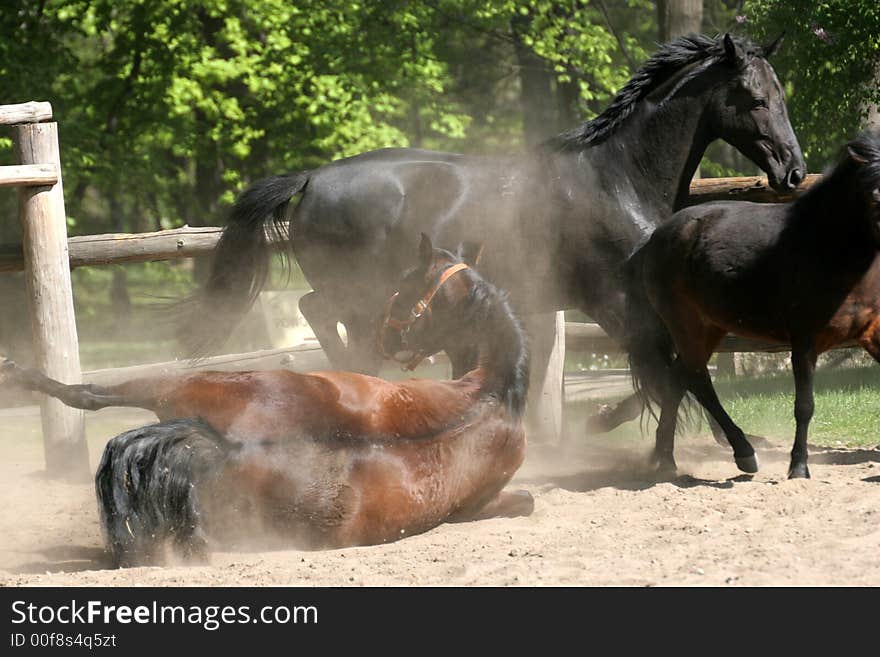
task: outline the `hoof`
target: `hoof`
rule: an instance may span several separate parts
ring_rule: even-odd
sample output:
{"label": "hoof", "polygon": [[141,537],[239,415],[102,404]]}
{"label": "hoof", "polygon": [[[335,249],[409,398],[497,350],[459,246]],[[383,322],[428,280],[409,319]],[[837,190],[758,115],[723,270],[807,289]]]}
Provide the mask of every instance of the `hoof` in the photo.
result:
{"label": "hoof", "polygon": [[655,453],[652,457],[651,463],[654,468],[655,474],[658,478],[664,480],[676,478],[678,476],[677,465],[672,455],[659,455]]}
{"label": "hoof", "polygon": [[14,361],[6,358],[0,358],[0,385],[9,382],[13,373],[18,369]]}
{"label": "hoof", "polygon": [[751,456],[735,457],[735,462],[739,470],[746,473],[754,473],[758,472],[758,463],[755,455],[749,455]]}
{"label": "hoof", "polygon": [[599,434],[609,432],[609,417],[613,410],[613,407],[609,405],[602,405],[597,413],[587,418],[585,423],[585,427],[587,434]]}
{"label": "hoof", "polygon": [[810,479],[811,477],[808,468],[806,464],[797,464],[790,467],[788,474],[788,479]]}

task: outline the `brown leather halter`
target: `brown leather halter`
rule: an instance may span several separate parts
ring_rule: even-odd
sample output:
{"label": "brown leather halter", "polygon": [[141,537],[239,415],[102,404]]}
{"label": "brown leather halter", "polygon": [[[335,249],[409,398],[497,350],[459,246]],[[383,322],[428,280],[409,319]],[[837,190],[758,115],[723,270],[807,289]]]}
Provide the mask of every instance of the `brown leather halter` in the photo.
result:
{"label": "brown leather halter", "polygon": [[407,344],[406,337],[413,325],[424,316],[430,319],[432,300],[445,283],[455,274],[469,268],[466,263],[458,263],[445,269],[434,285],[426,291],[422,297],[414,304],[407,319],[399,320],[391,317],[392,306],[399,295],[399,291],[394,293],[387,302],[382,327],[378,335],[378,347],[384,357],[402,364],[405,370],[413,370],[427,355],[421,350],[415,350],[410,358],[402,359],[397,358],[395,354],[390,354],[385,351],[384,344],[385,332],[389,329],[396,330],[400,336],[401,345],[406,349]]}

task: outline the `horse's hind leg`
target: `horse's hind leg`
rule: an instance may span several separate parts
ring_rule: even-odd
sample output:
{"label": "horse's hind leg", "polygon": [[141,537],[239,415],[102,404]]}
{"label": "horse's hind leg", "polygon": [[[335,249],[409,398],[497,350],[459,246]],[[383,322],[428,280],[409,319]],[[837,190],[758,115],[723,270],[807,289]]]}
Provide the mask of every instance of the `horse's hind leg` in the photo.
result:
{"label": "horse's hind leg", "polygon": [[136,400],[114,387],[105,387],[89,384],[64,384],[47,377],[36,370],[19,368],[13,361],[5,360],[0,365],[0,383],[10,383],[24,389],[42,393],[57,399],[71,407],[87,410],[97,410],[111,406],[132,406],[150,408],[142,405],[142,400]]}
{"label": "horse's hind leg", "polygon": [[[377,331],[376,316],[355,315],[343,316],[331,300],[323,293],[313,291],[303,296],[299,302],[300,310],[312,329],[333,368],[375,375],[381,367],[383,358],[376,345]],[[340,338],[338,327],[339,322],[344,324],[347,336],[347,344]],[[371,303],[365,298],[363,304],[365,308],[380,308],[381,304]]]}
{"label": "horse's hind leg", "polygon": [[589,434],[596,434],[609,432],[625,422],[635,419],[642,412],[644,405],[639,395],[634,394],[618,402],[615,406],[603,405],[598,413],[586,419],[586,429]]}
{"label": "horse's hind leg", "polygon": [[740,470],[747,473],[754,473],[758,471],[758,465],[754,450],[746,438],[744,432],[734,423],[721,404],[713,385],[707,368],[703,366],[700,371],[686,373],[688,390],[692,393],[710,416],[717,422],[734,451],[735,461]]}
{"label": "horse's hind leg", "polygon": [[655,437],[655,447],[653,458],[658,473],[662,476],[674,476],[677,472],[677,465],[674,458],[674,440],[678,418],[678,411],[685,393],[685,388],[675,376],[669,376],[661,403],[661,410]]}
{"label": "horse's hind leg", "polygon": [[346,319],[345,324],[348,337],[348,345],[346,350],[347,360],[347,368],[351,371],[369,375],[376,375],[381,368],[384,357],[377,347],[378,334],[377,317],[355,316]]}
{"label": "horse's hind leg", "polygon": [[796,431],[788,475],[789,478],[811,478],[807,464],[808,455],[807,438],[809,424],[814,412],[813,380],[817,358],[817,354],[813,346],[805,347],[793,341],[792,358],[792,366],[795,382],[795,409]]}
{"label": "horse's hind leg", "polygon": [[298,304],[300,311],[314,332],[323,350],[334,369],[345,369],[346,347],[339,334],[337,325],[339,317],[332,305],[327,299],[326,295],[316,291],[312,291],[301,297]]}

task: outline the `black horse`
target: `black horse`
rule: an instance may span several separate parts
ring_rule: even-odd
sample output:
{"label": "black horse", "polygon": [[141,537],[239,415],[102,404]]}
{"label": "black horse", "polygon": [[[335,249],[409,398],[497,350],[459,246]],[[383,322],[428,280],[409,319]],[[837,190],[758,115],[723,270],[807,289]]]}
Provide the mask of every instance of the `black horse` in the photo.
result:
{"label": "black horse", "polygon": [[[183,316],[181,336],[193,349],[218,346],[229,332],[229,320],[242,316],[265,282],[270,251],[264,230],[269,217],[281,229],[290,199],[302,195],[288,221],[293,252],[314,291],[303,297],[299,305],[334,367],[370,373],[378,370],[383,355],[375,348],[380,313],[401,271],[412,264],[410,256],[421,232],[429,234],[436,244],[448,248],[465,241],[486,243],[481,272],[508,292],[519,315],[576,307],[590,314],[611,336],[622,337],[625,291],[618,270],[633,248],[686,201],[690,180],[708,144],[719,138],[731,143],[765,171],[774,190],[791,191],[803,179],[805,164],[789,121],[781,86],[767,59],[778,48],[779,40],[763,49],[737,37],[691,35],[663,45],[630,80],[601,115],[522,154],[508,157],[482,157],[409,149],[384,149],[333,162],[317,169],[269,178],[255,184],[239,197],[216,251],[214,267],[206,286]],[[525,318],[532,345],[533,371],[543,379],[552,346],[552,332]],[[456,377],[472,367],[474,354],[465,347],[448,351]],[[347,345],[336,330],[339,321],[346,327]],[[633,418],[641,407],[630,403]]]}
{"label": "black horse", "polygon": [[723,428],[742,470],[756,470],[753,448],[719,403],[705,364],[726,332],[790,345],[796,392],[795,409],[796,433],[788,477],[807,478],[807,429],[814,411],[813,378],[818,353],[850,341],[857,341],[880,362],[880,137],[865,135],[849,144],[844,158],[826,178],[794,202],[780,205],[728,202],[710,203],[681,210],[655,231],[649,240],[633,254],[628,264],[631,281],[627,338],[633,375],[641,392],[661,406],[655,455],[665,469],[674,471],[673,444],[677,412],[685,390],[690,391]]}

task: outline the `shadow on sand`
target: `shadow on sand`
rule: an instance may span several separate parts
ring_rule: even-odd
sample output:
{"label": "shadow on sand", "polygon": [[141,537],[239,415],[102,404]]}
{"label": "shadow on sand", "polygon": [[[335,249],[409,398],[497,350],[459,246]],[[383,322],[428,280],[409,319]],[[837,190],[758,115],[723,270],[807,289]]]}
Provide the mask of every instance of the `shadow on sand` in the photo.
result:
{"label": "shadow on sand", "polygon": [[109,569],[114,567],[109,554],[102,548],[82,546],[59,545],[45,548],[40,551],[43,561],[37,561],[21,564],[11,570],[17,574],[38,574],[62,572],[78,572]]}

